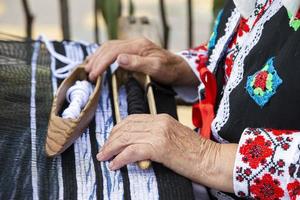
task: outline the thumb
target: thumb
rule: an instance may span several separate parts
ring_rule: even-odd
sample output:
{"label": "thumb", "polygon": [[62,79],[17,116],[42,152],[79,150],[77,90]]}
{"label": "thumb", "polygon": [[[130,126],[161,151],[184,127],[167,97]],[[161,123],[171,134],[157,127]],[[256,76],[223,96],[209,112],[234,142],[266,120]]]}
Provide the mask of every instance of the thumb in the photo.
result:
{"label": "thumb", "polygon": [[144,57],[137,55],[124,54],[120,54],[117,59],[117,64],[118,62],[119,66],[127,70],[137,72],[141,72],[145,74],[151,75],[153,73],[154,69],[155,58],[145,57]]}

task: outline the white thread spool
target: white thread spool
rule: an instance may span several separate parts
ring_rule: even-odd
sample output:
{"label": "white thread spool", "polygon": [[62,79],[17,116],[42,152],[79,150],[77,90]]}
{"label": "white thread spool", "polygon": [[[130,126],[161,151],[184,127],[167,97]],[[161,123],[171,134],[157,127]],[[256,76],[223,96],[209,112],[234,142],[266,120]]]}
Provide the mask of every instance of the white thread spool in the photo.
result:
{"label": "white thread spool", "polygon": [[87,104],[89,97],[92,93],[93,91],[93,87],[91,83],[85,80],[81,81],[76,81],[76,82],[73,86],[69,88],[66,94],[66,98],[69,103],[69,107],[65,109],[62,114],[62,118],[67,119],[77,119],[79,116],[82,109]]}

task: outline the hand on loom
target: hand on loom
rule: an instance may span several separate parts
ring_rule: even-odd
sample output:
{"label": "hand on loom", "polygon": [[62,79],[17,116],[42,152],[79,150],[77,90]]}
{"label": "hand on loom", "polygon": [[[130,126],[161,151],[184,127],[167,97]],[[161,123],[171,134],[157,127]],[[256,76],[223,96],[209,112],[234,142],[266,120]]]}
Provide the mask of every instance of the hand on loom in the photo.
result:
{"label": "hand on loom", "polygon": [[198,84],[198,80],[185,60],[179,56],[168,51],[158,46],[149,40],[144,38],[138,38],[140,39],[122,40],[117,40],[109,41],[103,44],[97,49],[95,53],[87,58],[87,62],[85,69],[89,74],[90,80],[95,80],[97,76],[101,75],[106,69],[111,64],[116,60],[120,67],[130,71],[139,72],[150,75],[152,79],[164,84],[181,85],[193,85]]}
{"label": "hand on loom", "polygon": [[155,115],[140,114],[138,115],[131,115],[116,125],[113,129],[110,136],[107,141],[101,149],[96,158],[100,161],[105,161],[114,158],[110,163],[110,170],[116,170],[128,164],[143,160],[151,160],[162,164],[176,172],[194,181],[205,185],[209,187],[229,192],[233,192],[233,183],[232,178],[235,153],[238,147],[234,144],[219,144],[198,136],[194,131],[178,122],[170,116],[165,114]]}

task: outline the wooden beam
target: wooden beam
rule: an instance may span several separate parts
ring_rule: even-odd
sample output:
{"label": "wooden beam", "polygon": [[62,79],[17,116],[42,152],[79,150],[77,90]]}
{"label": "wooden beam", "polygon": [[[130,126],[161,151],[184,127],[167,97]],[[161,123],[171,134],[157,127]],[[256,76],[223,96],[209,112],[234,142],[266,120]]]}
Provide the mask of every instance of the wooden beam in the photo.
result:
{"label": "wooden beam", "polygon": [[34,17],[30,10],[29,5],[27,0],[22,0],[22,3],[25,15],[26,23],[26,38],[29,40],[33,39],[32,38],[32,33]]}
{"label": "wooden beam", "polygon": [[192,0],[187,0],[188,16],[188,47],[191,48],[193,47],[193,12],[192,7],[193,9],[193,4]]}
{"label": "wooden beam", "polygon": [[163,28],[163,47],[166,49],[168,49],[169,38],[169,34],[170,28],[168,24],[166,15],[165,4],[164,0],[159,0],[159,5],[161,16]]}
{"label": "wooden beam", "polygon": [[98,19],[99,7],[99,3],[98,1],[100,0],[94,0],[94,40],[98,45],[100,41],[99,34],[99,30]]}
{"label": "wooden beam", "polygon": [[64,41],[65,40],[70,40],[71,38],[70,30],[69,15],[68,1],[66,0],[60,0],[60,8],[61,24],[61,28]]}

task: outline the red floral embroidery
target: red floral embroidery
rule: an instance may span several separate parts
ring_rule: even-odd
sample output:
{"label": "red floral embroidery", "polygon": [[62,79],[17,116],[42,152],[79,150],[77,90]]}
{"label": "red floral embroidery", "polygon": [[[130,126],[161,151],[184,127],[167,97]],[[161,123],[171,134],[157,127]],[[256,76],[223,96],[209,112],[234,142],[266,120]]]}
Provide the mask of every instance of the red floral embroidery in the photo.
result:
{"label": "red floral embroidery", "polygon": [[233,64],[233,54],[230,55],[230,56],[226,58],[225,62],[226,68],[225,66],[226,70],[225,68],[226,74],[226,76],[229,77],[231,73]]}
{"label": "red floral embroidery", "polygon": [[192,50],[199,51],[201,50],[206,52],[207,50],[208,52],[208,48],[207,45],[201,45],[197,47]]}
{"label": "red floral embroidery", "polygon": [[257,88],[259,87],[260,88],[264,91],[266,89],[266,85],[268,74],[268,72],[266,71],[262,71],[260,72],[256,75],[254,83],[254,87]]}
{"label": "red floral embroidery", "polygon": [[249,25],[246,23],[248,23],[248,19],[242,18],[240,21],[240,22],[237,28],[237,33],[235,34],[234,35],[231,42],[228,47],[230,48],[228,49],[232,49],[237,43],[237,41],[238,37],[242,37],[244,33],[246,33],[250,31]]}
{"label": "red floral embroidery", "polygon": [[300,19],[300,9],[299,9],[295,17],[298,19]]}
{"label": "red floral embroidery", "polygon": [[259,166],[260,162],[262,164],[266,162],[266,158],[270,157],[271,156],[273,152],[272,148],[270,148],[271,144],[271,142],[267,140],[268,141],[265,140],[263,136],[257,136],[254,140],[252,139],[248,139],[244,145],[240,147],[240,153],[245,156],[241,159],[246,163],[249,162],[250,167],[255,169]]}
{"label": "red floral embroidery", "polygon": [[298,180],[294,181],[293,183],[289,183],[287,186],[287,189],[291,200],[296,200],[298,196],[299,198],[300,196],[300,184]]}
{"label": "red floral embroidery", "polygon": [[268,0],[265,4],[260,10],[256,17],[255,22],[254,20],[253,26],[255,26],[257,22],[258,22],[261,17],[265,12],[267,9],[271,4],[273,0]]}
{"label": "red floral embroidery", "polygon": [[299,131],[295,130],[282,130],[270,129],[266,129],[266,131],[271,132],[276,136],[279,136],[285,134],[292,134]]}
{"label": "red floral embroidery", "polygon": [[282,149],[287,150],[289,149],[290,145],[286,143],[285,143],[281,145]]}
{"label": "red floral embroidery", "polygon": [[266,174],[260,179],[258,178],[253,181],[256,183],[250,186],[250,191],[256,199],[272,200],[279,199],[284,196],[284,192],[280,187],[280,183],[277,179],[273,179],[271,175],[270,174]]}
{"label": "red floral embroidery", "polygon": [[241,17],[240,23],[238,29],[238,35],[239,37],[243,36],[244,32],[246,33],[250,31],[250,29],[247,23],[248,23],[248,19],[242,18]]}

